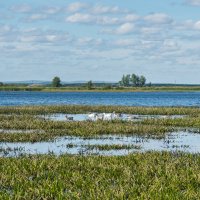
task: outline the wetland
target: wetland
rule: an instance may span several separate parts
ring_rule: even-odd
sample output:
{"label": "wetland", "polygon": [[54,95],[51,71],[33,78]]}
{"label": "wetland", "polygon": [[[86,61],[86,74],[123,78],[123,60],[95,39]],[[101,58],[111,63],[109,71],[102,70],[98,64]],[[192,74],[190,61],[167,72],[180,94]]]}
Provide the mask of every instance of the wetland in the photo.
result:
{"label": "wetland", "polygon": [[[166,196],[170,199],[196,199],[200,198],[199,188],[200,158],[200,108],[196,107],[142,107],[120,106],[62,105],[38,106],[31,105],[27,106],[0,106],[0,168],[1,172],[0,183],[0,199],[95,199],[161,199]],[[108,120],[87,120],[90,113],[103,114],[113,114],[111,113],[121,114],[119,118]],[[73,120],[67,120],[66,115],[73,118]]]}

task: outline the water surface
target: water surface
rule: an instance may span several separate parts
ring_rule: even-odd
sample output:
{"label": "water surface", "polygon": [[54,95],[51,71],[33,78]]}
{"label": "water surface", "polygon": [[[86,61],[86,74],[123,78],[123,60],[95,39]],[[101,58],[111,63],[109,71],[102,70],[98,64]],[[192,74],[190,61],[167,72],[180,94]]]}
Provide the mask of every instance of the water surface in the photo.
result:
{"label": "water surface", "polygon": [[[23,143],[0,143],[0,156],[18,156],[22,154],[45,154],[52,153],[56,155],[67,154],[80,155],[88,155],[93,154],[111,156],[127,155],[131,153],[137,152],[156,151],[168,151],[172,152],[177,151],[181,151],[191,153],[200,153],[200,134],[190,133],[186,131],[181,131],[177,132],[170,133],[163,139],[151,139],[137,136],[111,135],[100,136],[95,138],[90,139],[78,137],[67,136],[58,138],[53,141],[49,142]],[[93,150],[88,150],[88,145],[134,145],[140,147],[138,148],[117,150],[113,149],[108,151],[95,149]],[[3,149],[7,149],[8,150],[4,152]]]}
{"label": "water surface", "polygon": [[96,105],[111,105],[132,106],[200,106],[200,92],[21,92],[23,91],[15,92],[8,92],[0,91],[0,106],[21,105],[61,105],[65,104]]}

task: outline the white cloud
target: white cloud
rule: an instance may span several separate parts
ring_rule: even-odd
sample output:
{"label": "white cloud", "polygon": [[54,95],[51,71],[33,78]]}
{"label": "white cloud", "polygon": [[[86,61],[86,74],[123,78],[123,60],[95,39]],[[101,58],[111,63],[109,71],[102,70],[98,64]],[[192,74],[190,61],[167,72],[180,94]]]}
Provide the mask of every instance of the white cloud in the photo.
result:
{"label": "white cloud", "polygon": [[173,21],[171,17],[163,13],[153,13],[155,14],[151,14],[144,17],[144,21],[145,20],[151,23],[160,24],[167,24],[172,22]]}
{"label": "white cloud", "polygon": [[61,12],[61,8],[59,7],[45,7],[44,9],[44,13],[51,14],[55,14],[59,12],[60,10]]}
{"label": "white cloud", "polygon": [[136,21],[141,18],[137,15],[133,14],[129,14],[125,16],[124,19],[125,22],[131,22]]}
{"label": "white cloud", "polygon": [[186,3],[187,3],[194,6],[200,6],[200,0],[187,0]]}
{"label": "white cloud", "polygon": [[90,14],[80,13],[76,13],[72,15],[67,17],[66,20],[66,22],[75,23],[92,23],[102,25],[109,25],[120,24],[121,22],[121,21],[118,17],[114,17],[102,16],[103,15],[99,16],[97,16]]}
{"label": "white cloud", "polygon": [[198,30],[200,30],[200,21],[198,21],[194,24],[194,28]]}
{"label": "white cloud", "polygon": [[93,16],[89,14],[75,13],[76,14],[67,17],[66,20],[67,22],[76,23],[89,23],[93,21],[94,21],[94,17]]}
{"label": "white cloud", "polygon": [[7,25],[0,25],[0,33],[4,33],[9,32],[13,29],[11,26]]}
{"label": "white cloud", "polygon": [[145,34],[156,34],[162,31],[161,30],[161,29],[157,27],[142,27],[141,30],[142,33]]}
{"label": "white cloud", "polygon": [[177,30],[188,31],[192,31],[194,32],[196,30],[200,30],[200,19],[199,21],[187,20],[181,23],[176,25],[175,27]]}
{"label": "white cloud", "polygon": [[26,18],[27,21],[31,21],[42,20],[46,19],[49,17],[45,14],[40,13],[37,13],[33,14]]}
{"label": "white cloud", "polygon": [[115,45],[121,47],[123,47],[132,46],[136,44],[136,41],[132,39],[119,39],[115,41],[114,40],[113,45]]}
{"label": "white cloud", "polygon": [[104,42],[101,38],[97,39],[96,39],[89,37],[81,37],[83,38],[79,38],[76,40],[76,44],[80,46],[91,46],[89,47],[94,46],[98,46],[103,44]]}
{"label": "white cloud", "polygon": [[23,4],[19,5],[15,5],[10,8],[12,11],[22,13],[26,13],[31,11],[32,9],[30,5],[26,4]]}
{"label": "white cloud", "polygon": [[91,9],[92,12],[96,14],[106,14],[109,13],[107,14],[113,13],[117,13],[121,12],[120,8],[117,6],[112,6],[114,7],[106,6],[98,5],[96,6],[95,6],[92,8]]}
{"label": "white cloud", "polygon": [[178,43],[175,41],[170,39],[166,39],[165,41],[164,39],[163,46],[165,50],[175,50],[179,49]]}
{"label": "white cloud", "polygon": [[126,23],[122,24],[118,29],[117,27],[116,33],[119,34],[128,34],[134,31],[135,26],[133,25],[135,24],[129,23]]}
{"label": "white cloud", "polygon": [[73,3],[72,3],[68,5],[67,10],[67,11],[72,12],[76,12],[86,8],[88,8],[89,5],[85,3],[77,2]]}
{"label": "white cloud", "polygon": [[106,25],[110,25],[119,24],[120,23],[120,19],[116,17],[110,17],[104,16],[100,16],[96,18],[96,22],[97,24]]}

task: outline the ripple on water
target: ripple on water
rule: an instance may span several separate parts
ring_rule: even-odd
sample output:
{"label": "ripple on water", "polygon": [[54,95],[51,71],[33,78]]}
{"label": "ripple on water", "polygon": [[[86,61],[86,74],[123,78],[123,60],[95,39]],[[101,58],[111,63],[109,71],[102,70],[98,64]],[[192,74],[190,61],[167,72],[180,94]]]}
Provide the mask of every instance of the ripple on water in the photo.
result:
{"label": "ripple on water", "polygon": [[[181,131],[168,134],[164,139],[152,139],[136,136],[132,136],[106,135],[94,138],[86,139],[88,138],[74,137],[70,136],[60,137],[50,142],[23,143],[0,143],[0,156],[18,156],[22,154],[45,154],[52,153],[56,155],[67,154],[72,154],[76,155],[81,154],[85,155],[94,154],[110,156],[111,155],[125,155],[136,152],[157,151],[182,151],[190,153],[200,153],[200,134],[192,133]],[[134,145],[141,148],[125,149],[116,150],[114,149],[108,151],[102,150],[98,150],[98,148],[91,150],[88,146],[91,145],[121,145],[125,145],[129,146]]]}

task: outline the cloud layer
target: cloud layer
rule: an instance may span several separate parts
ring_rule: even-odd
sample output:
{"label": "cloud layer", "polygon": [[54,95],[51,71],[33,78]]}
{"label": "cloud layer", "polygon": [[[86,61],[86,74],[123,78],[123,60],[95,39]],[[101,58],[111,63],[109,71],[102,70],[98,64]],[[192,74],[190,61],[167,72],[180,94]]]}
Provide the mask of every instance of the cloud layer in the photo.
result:
{"label": "cloud layer", "polygon": [[[0,49],[1,53],[0,58],[5,61],[0,65],[9,66],[19,66],[25,71],[30,72],[37,62],[36,72],[43,66],[47,67],[52,64],[58,64],[61,66],[60,70],[63,74],[69,72],[70,76],[79,79],[76,73],[80,72],[86,80],[96,69],[99,75],[94,79],[103,79],[103,74],[116,70],[116,75],[112,80],[117,80],[121,73],[130,72],[136,70],[139,74],[145,69],[147,74],[157,70],[161,73],[165,70],[175,67],[178,71],[182,65],[185,70],[192,66],[196,69],[200,66],[199,52],[200,48],[199,42],[200,36],[200,18],[190,18],[190,14],[184,18],[180,18],[165,12],[165,9],[138,13],[139,9],[123,8],[119,5],[99,4],[93,4],[86,2],[75,2],[63,5],[57,4],[52,5],[46,4],[19,4],[7,6],[2,11],[7,14],[0,20]],[[182,0],[191,8],[200,6],[200,0]],[[49,76],[55,73],[52,67],[49,71]],[[179,7],[179,9],[184,9],[183,3]],[[133,69],[131,66],[142,66]],[[3,66],[0,66],[0,72],[3,70]],[[30,70],[26,67],[30,65]]]}

